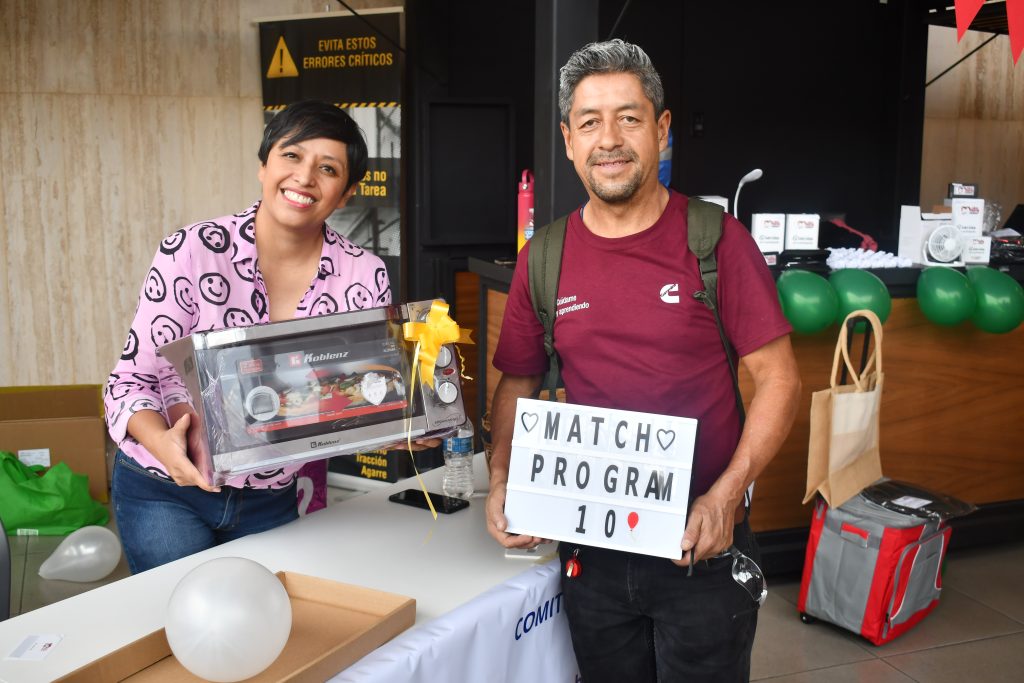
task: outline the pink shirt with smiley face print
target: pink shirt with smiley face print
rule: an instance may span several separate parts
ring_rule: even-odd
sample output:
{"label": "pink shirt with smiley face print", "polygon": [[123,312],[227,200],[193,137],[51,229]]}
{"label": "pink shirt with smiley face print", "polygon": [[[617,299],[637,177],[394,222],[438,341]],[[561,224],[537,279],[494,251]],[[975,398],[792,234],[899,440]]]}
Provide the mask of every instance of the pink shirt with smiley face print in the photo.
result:
{"label": "pink shirt with smiley face print", "polygon": [[[105,410],[109,433],[124,453],[158,476],[169,476],[156,458],[126,431],[131,415],[141,410],[154,410],[165,415],[158,378],[170,374],[170,364],[155,352],[158,347],[199,330],[203,331],[270,322],[267,292],[259,269],[255,238],[255,218],[259,201],[241,213],[187,226],[166,237],[161,243],[142,288],[137,309],[121,356],[109,377],[104,395]],[[378,307],[392,303],[389,281],[384,261],[325,226],[320,269],[297,308],[295,318]],[[280,488],[290,485],[301,465],[290,465],[270,471],[242,476],[228,482],[229,487]]]}

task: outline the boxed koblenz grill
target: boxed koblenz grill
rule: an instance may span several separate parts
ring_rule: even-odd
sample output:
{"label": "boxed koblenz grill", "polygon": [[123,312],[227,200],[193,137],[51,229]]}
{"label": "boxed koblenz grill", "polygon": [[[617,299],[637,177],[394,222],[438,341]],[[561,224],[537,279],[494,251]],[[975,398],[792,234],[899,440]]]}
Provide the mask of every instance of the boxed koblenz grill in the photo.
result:
{"label": "boxed koblenz grill", "polygon": [[161,382],[165,407],[172,422],[186,412],[193,414],[188,438],[189,456],[210,483],[219,485],[239,476],[346,453],[370,450],[414,438],[447,436],[466,420],[457,355],[451,345],[441,345],[433,375],[434,387],[418,382],[411,386],[413,345],[403,339],[402,324],[424,321],[433,301],[424,301],[253,326],[196,333],[161,347],[158,352],[172,363],[175,374]]}

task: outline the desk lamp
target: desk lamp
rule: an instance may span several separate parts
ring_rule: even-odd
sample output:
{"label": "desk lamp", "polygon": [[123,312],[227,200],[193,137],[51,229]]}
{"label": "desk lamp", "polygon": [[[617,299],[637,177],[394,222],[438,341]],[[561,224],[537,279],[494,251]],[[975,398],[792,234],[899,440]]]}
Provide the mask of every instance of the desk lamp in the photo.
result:
{"label": "desk lamp", "polygon": [[739,219],[738,204],[738,199],[740,191],[744,184],[756,181],[762,177],[763,171],[758,168],[749,172],[740,179],[735,195],[733,205],[733,215]]}

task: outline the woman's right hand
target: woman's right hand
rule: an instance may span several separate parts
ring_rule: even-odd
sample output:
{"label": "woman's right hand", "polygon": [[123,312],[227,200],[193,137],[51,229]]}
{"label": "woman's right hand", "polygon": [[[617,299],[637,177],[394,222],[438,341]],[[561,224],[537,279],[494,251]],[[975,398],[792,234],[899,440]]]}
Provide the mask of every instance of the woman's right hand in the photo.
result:
{"label": "woman's right hand", "polygon": [[210,492],[220,492],[220,487],[210,485],[187,456],[187,437],[191,418],[188,410],[174,410],[179,406],[173,406],[170,410],[174,424],[169,429],[162,415],[152,410],[142,410],[133,414],[127,426],[128,432],[148,450],[160,463],[168,474],[180,486],[195,486]]}
{"label": "woman's right hand", "polygon": [[185,413],[168,429],[158,436],[154,445],[153,455],[163,464],[168,473],[179,486],[196,486],[210,492],[219,492],[221,487],[209,485],[203,476],[187,456],[187,435],[191,417],[189,413]]}

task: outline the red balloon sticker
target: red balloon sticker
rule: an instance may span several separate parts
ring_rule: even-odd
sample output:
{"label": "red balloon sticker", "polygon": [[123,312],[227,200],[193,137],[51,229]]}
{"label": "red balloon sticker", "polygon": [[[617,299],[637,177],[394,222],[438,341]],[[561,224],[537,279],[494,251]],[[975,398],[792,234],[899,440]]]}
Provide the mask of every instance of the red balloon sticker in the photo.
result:
{"label": "red balloon sticker", "polygon": [[635,512],[630,512],[627,518],[627,522],[630,530],[634,529],[638,523],[639,519],[639,515]]}

